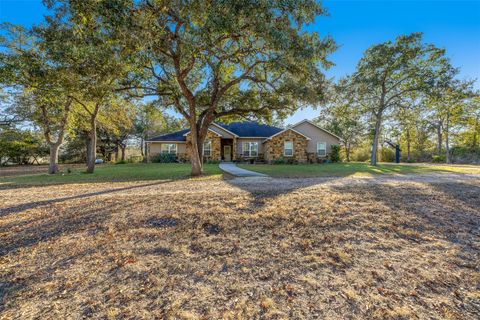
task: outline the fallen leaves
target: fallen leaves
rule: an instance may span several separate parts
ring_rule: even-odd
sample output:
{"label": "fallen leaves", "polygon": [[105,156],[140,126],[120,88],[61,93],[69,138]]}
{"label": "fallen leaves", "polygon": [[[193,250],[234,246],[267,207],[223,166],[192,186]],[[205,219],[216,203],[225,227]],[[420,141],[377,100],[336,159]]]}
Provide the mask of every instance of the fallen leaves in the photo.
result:
{"label": "fallen leaves", "polygon": [[356,183],[353,178],[333,180],[311,179],[259,180],[253,184],[243,180],[207,181],[189,180],[139,187],[137,183],[88,184],[2,189],[2,196],[8,199],[0,209],[15,207],[16,212],[0,217],[0,318],[119,318],[200,319],[221,318],[228,319],[393,318],[444,318],[459,319],[474,318],[480,311],[478,287],[478,256],[480,245],[479,180],[442,183],[423,179],[407,181],[390,177]]}

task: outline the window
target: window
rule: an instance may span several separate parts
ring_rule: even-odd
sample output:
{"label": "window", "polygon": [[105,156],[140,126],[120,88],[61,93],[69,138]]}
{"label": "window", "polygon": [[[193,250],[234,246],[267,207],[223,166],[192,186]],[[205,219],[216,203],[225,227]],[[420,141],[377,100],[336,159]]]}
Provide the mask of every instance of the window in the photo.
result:
{"label": "window", "polygon": [[212,147],[212,143],[209,139],[208,141],[205,141],[203,145],[203,156],[207,156],[207,157],[211,156],[212,150],[211,152]]}
{"label": "window", "polygon": [[243,150],[243,156],[248,157],[254,157],[258,156],[258,142],[244,142],[242,152]]}
{"label": "window", "polygon": [[291,141],[285,141],[284,144],[284,156],[293,156],[293,142]]}
{"label": "window", "polygon": [[326,155],[326,143],[324,142],[317,142],[317,155],[321,157],[325,157]]}
{"label": "window", "polygon": [[177,154],[177,145],[175,144],[162,144],[161,147],[161,153]]}

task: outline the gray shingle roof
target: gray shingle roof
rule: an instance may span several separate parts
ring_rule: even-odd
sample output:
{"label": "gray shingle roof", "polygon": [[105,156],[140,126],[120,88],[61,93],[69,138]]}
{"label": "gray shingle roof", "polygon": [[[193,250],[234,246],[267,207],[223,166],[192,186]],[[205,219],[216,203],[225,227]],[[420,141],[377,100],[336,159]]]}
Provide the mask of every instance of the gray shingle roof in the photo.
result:
{"label": "gray shingle roof", "polygon": [[184,129],[176,132],[159,136],[158,136],[148,139],[148,141],[186,141],[186,137],[183,135],[191,130],[187,129]]}
{"label": "gray shingle roof", "polygon": [[229,124],[217,123],[217,124],[226,129],[236,134],[240,137],[268,137],[277,133],[283,130],[283,129],[275,127],[257,123],[252,121],[248,121],[246,122],[234,122]]}
{"label": "gray shingle roof", "polygon": [[[248,121],[244,122],[235,122],[227,124],[217,123],[220,126],[231,132],[235,133],[238,137],[269,137],[283,130],[283,129],[275,127],[257,123],[252,121]],[[147,141],[186,141],[185,133],[189,132],[189,129],[185,129],[180,131],[151,138]]]}

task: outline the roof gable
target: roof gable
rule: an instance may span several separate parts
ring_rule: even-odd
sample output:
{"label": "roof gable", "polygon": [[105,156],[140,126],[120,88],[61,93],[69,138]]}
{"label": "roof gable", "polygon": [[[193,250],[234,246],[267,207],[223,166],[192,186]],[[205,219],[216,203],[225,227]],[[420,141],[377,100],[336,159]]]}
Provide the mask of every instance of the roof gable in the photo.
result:
{"label": "roof gable", "polygon": [[311,138],[294,129],[290,127],[289,127],[269,137],[267,140],[269,140],[276,136],[288,131],[291,131],[306,138],[306,140],[311,140]]}
{"label": "roof gable", "polygon": [[316,128],[340,140],[341,140],[341,138],[333,133],[327,130],[320,127],[314,123],[309,120],[305,119],[291,126],[291,128],[294,128],[304,123],[307,123]]}

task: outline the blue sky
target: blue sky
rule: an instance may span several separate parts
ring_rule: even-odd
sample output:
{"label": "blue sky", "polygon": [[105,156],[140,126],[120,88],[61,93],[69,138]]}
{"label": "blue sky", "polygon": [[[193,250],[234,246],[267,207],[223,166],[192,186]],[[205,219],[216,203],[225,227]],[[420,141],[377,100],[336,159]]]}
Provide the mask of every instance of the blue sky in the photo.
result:
{"label": "blue sky", "polygon": [[[338,78],[353,72],[357,62],[367,48],[374,44],[393,39],[399,35],[414,32],[424,32],[424,42],[432,43],[439,47],[445,48],[454,65],[461,68],[461,77],[469,79],[480,78],[480,1],[445,1],[440,0],[422,1],[404,0],[400,1],[378,0],[327,0],[322,2],[328,10],[331,16],[317,18],[316,23],[308,27],[308,30],[319,32],[323,36],[329,34],[341,47],[329,57],[336,65],[327,71],[327,76]],[[27,26],[40,22],[46,11],[40,0],[0,0],[0,22],[6,21]],[[298,112],[286,120],[286,124],[297,122],[305,118],[314,118],[318,112],[310,108]],[[476,81],[476,88],[480,89],[480,81]]]}

